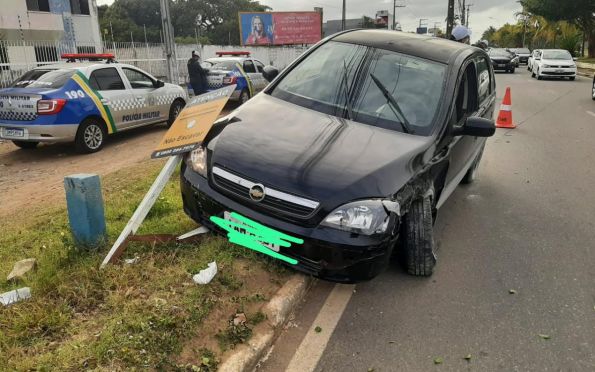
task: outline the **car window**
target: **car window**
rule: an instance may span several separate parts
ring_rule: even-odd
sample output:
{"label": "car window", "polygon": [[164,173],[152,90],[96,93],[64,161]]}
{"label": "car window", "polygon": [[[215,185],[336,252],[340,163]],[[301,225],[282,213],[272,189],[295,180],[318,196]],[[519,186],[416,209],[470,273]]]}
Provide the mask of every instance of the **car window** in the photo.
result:
{"label": "car window", "polygon": [[258,72],[261,73],[263,73],[264,69],[264,64],[263,64],[259,61],[256,60],[254,61]]}
{"label": "car window", "polygon": [[256,70],[254,64],[251,60],[246,60],[245,62],[244,60],[243,66],[244,72],[249,73],[256,73]]}
{"label": "car window", "polygon": [[141,89],[154,88],[154,83],[152,79],[146,75],[136,70],[128,68],[123,68],[124,73],[131,85],[132,89]]}
{"label": "car window", "polygon": [[[351,105],[351,116],[353,120],[361,123],[401,131],[404,119],[408,122],[416,134],[426,135],[431,132],[434,117],[442,97],[445,68],[442,64],[410,56],[387,50],[341,42],[332,41],[323,44],[286,75],[270,93],[276,97],[318,111],[332,115],[346,118],[350,116],[347,96]],[[372,77],[381,83],[393,100],[397,102],[397,109],[384,95],[382,90]]]}
{"label": "car window", "polygon": [[484,102],[489,96],[491,92],[491,83],[489,69],[489,62],[483,57],[479,57],[476,64],[477,68],[478,90],[478,96],[480,104]]}
{"label": "car window", "polygon": [[60,88],[71,78],[75,71],[70,69],[58,70],[52,70],[49,69],[45,70],[33,70],[29,71],[11,84],[11,87],[22,88]]}
{"label": "car window", "polygon": [[477,78],[475,66],[472,62],[467,66],[461,78],[459,85],[455,102],[454,125],[459,126],[464,125],[466,118],[474,114],[478,108],[478,99]]}
{"label": "car window", "polygon": [[210,69],[213,70],[231,71],[236,67],[237,61],[233,60],[227,60],[221,61],[213,60],[209,60],[208,63],[212,64],[212,68],[211,66]]}
{"label": "car window", "polygon": [[125,88],[122,80],[116,68],[104,68],[93,71],[89,79],[90,85],[93,89],[98,90],[124,90]]}

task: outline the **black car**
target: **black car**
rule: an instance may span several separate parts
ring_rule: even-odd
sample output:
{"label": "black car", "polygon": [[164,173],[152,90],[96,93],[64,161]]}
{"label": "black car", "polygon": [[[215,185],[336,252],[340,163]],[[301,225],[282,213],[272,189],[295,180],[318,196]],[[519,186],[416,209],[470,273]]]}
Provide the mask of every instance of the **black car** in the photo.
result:
{"label": "black car", "polygon": [[271,66],[265,67],[264,75],[271,82],[268,87],[234,112],[216,121],[203,146],[189,154],[181,165],[181,185],[184,209],[191,218],[217,232],[226,233],[213,219],[234,221],[231,211],[280,232],[304,241],[287,247],[271,244],[266,246],[291,259],[290,266],[321,278],[342,282],[356,282],[373,278],[386,267],[393,251],[402,252],[401,261],[412,275],[431,276],[436,260],[432,226],[438,209],[460,182],[469,183],[475,179],[487,137],[494,134],[495,79],[488,55],[481,49],[443,39],[382,30],[353,30],[334,35],[319,42],[280,73]]}
{"label": "black car", "polygon": [[516,58],[514,54],[502,48],[492,48],[488,50],[488,54],[492,62],[494,70],[505,70],[503,71],[514,73],[518,62],[514,59]]}
{"label": "black car", "polygon": [[508,48],[507,50],[512,53],[517,57],[518,57],[518,62],[522,64],[528,64],[528,60],[531,55],[531,51],[527,48]]}

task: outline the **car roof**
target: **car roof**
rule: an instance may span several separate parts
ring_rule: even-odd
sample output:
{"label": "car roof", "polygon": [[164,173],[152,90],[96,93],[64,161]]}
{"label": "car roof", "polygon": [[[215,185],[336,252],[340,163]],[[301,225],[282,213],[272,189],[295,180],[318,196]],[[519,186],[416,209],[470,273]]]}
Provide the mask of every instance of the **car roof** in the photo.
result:
{"label": "car roof", "polygon": [[211,62],[222,62],[231,61],[233,62],[242,61],[249,58],[251,59],[251,57],[212,57],[207,59],[204,61]]}
{"label": "car roof", "polygon": [[476,48],[466,44],[432,36],[420,35],[396,31],[363,29],[341,33],[331,39],[335,41],[357,44],[383,49],[444,63],[448,63],[453,57],[467,50],[475,50]]}
{"label": "car roof", "polygon": [[113,67],[117,66],[134,68],[143,71],[143,70],[135,66],[127,64],[115,62],[107,63],[99,61],[94,61],[92,62],[76,62],[66,63],[66,62],[50,64],[45,65],[34,68],[33,70],[58,69],[78,69],[94,67]]}

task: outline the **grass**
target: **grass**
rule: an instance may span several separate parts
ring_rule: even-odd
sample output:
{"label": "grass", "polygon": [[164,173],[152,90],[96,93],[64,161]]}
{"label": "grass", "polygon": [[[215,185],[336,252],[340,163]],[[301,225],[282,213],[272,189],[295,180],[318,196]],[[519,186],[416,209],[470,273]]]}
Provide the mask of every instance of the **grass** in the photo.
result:
{"label": "grass", "polygon": [[578,60],[578,62],[591,63],[595,63],[595,58],[583,57],[579,57]]}
{"label": "grass", "polygon": [[[250,263],[250,270],[268,271],[271,283],[281,283],[286,272],[277,264],[248,250],[231,244],[221,237],[206,236],[200,244],[177,244],[149,245],[137,242],[130,243],[122,258],[141,257],[135,265],[117,264],[100,271],[99,265],[109,248],[108,244],[91,251],[76,249],[70,234],[64,205],[54,205],[27,213],[27,218],[5,221],[0,239],[0,274],[7,275],[15,261],[32,257],[38,260],[37,270],[30,272],[18,283],[0,282],[0,292],[26,286],[32,287],[32,298],[7,307],[0,306],[0,365],[2,369],[17,370],[143,369],[214,370],[217,364],[217,355],[222,351],[202,349],[193,364],[180,366],[176,362],[176,354],[181,351],[185,341],[198,336],[196,330],[213,309],[225,301],[235,302],[240,308],[249,303],[265,300],[266,295],[261,293],[243,293],[246,279],[242,280],[233,264],[243,260]],[[109,241],[113,242],[148,189],[161,167],[161,163],[147,162],[134,168],[117,172],[102,179]],[[183,233],[196,226],[183,212],[179,195],[178,173],[168,184],[138,233]],[[205,286],[193,284],[190,277],[213,260],[217,261],[219,272],[213,282]],[[223,348],[249,337],[248,331],[241,330]],[[255,319],[262,321],[262,315],[255,314]]]}

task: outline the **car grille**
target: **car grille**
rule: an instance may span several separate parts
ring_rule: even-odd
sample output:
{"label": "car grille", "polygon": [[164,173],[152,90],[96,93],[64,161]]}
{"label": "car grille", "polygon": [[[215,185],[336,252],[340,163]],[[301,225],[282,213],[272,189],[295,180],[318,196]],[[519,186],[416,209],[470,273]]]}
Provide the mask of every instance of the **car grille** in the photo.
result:
{"label": "car grille", "polygon": [[258,206],[263,208],[280,212],[291,216],[295,216],[303,218],[310,216],[318,207],[320,203],[291,194],[290,194],[265,186],[265,197],[260,201],[255,201],[250,198],[249,192],[251,187],[258,183],[252,180],[243,177],[215,165],[212,172],[213,181],[218,189],[234,196],[245,202],[249,202],[253,206]]}

